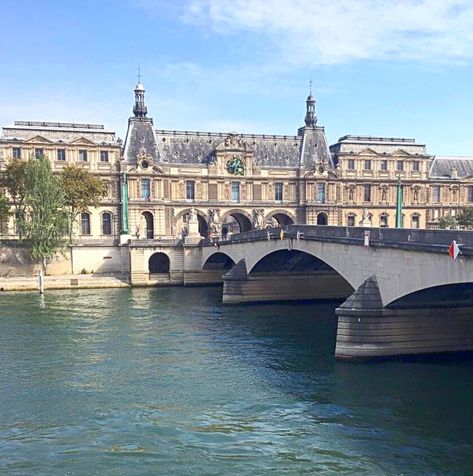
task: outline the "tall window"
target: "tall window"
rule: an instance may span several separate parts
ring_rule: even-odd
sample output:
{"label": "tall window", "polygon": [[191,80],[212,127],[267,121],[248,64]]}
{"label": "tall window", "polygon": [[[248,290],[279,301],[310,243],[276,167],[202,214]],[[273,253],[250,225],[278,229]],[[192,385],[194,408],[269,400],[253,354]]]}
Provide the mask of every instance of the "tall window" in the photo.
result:
{"label": "tall window", "polygon": [[369,159],[365,160],[364,161],[364,170],[371,170],[371,160]]}
{"label": "tall window", "polygon": [[433,202],[439,203],[440,202],[441,194],[441,189],[439,185],[434,185],[432,188],[432,198]]}
{"label": "tall window", "polygon": [[370,184],[366,184],[362,187],[364,187],[364,201],[366,202],[370,202],[371,200],[371,186]]}
{"label": "tall window", "polygon": [[186,181],[186,199],[189,201],[194,201],[195,199],[195,183],[196,182],[188,180],[190,181]]}
{"label": "tall window", "polygon": [[149,199],[151,194],[150,191],[150,179],[144,178],[142,179],[141,180],[141,198],[144,199]]}
{"label": "tall window", "polygon": [[283,199],[283,183],[281,182],[275,182],[275,198],[274,196],[275,201],[282,201]]}
{"label": "tall window", "polygon": [[380,165],[380,170],[383,171],[387,171],[388,169],[388,161],[386,159],[382,159],[384,160],[381,160]]}
{"label": "tall window", "polygon": [[79,150],[79,161],[86,161],[88,160],[87,155],[87,150]]}
{"label": "tall window", "polygon": [[241,201],[240,200],[240,183],[238,182],[232,182],[232,201],[237,202]]}
{"label": "tall window", "polygon": [[403,171],[404,169],[404,162],[402,160],[398,160],[396,163],[396,170],[399,171]]}
{"label": "tall window", "polygon": [[17,147],[14,147],[13,150],[13,158],[16,159],[20,159],[21,157],[21,148]]}
{"label": "tall window", "polygon": [[420,171],[420,162],[417,160],[416,160],[412,162],[412,171]]}
{"label": "tall window", "polygon": [[82,213],[81,216],[81,234],[84,235],[90,235],[91,233],[90,220],[90,215],[87,213]]}
{"label": "tall window", "polygon": [[317,202],[320,203],[325,203],[326,199],[326,184],[324,183],[317,183]]}
{"label": "tall window", "polygon": [[109,152],[105,150],[101,150],[100,153],[100,161],[103,162],[108,162],[109,160]]}
{"label": "tall window", "polygon": [[347,164],[347,169],[350,170],[355,170],[355,160],[353,159],[348,159]]}
{"label": "tall window", "polygon": [[65,161],[66,159],[66,153],[65,149],[58,149],[57,152],[57,160],[60,161]]}
{"label": "tall window", "polygon": [[473,186],[468,186],[468,201],[469,203],[473,203]]}
{"label": "tall window", "polygon": [[43,148],[35,148],[35,158],[38,159],[44,156],[44,152]]}
{"label": "tall window", "polygon": [[102,234],[105,235],[111,235],[112,233],[112,218],[111,213],[105,211],[102,215]]}

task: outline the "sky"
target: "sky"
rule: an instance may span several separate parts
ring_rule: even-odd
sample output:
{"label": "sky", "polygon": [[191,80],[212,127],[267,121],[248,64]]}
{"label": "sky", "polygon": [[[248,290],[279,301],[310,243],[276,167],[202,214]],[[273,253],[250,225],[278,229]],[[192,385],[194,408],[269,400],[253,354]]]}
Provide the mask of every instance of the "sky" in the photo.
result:
{"label": "sky", "polygon": [[473,0],[71,0],[0,0],[0,126],[11,125],[14,120],[29,120],[100,123],[124,138],[134,99],[133,93],[139,66],[145,88],[148,113],[158,129],[210,131],[294,135],[303,124],[310,80],[317,105],[318,125],[324,126],[330,144],[347,134],[416,138],[432,155],[473,155]]}

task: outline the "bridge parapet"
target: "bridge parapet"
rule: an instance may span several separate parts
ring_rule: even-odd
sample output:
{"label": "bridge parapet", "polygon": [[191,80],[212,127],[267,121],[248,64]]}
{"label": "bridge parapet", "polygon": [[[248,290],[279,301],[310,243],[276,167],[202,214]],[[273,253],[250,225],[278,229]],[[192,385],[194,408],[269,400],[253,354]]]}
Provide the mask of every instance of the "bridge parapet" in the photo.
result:
{"label": "bridge parapet", "polygon": [[363,245],[365,238],[365,233],[369,231],[369,245],[373,247],[382,247],[445,253],[453,239],[461,246],[462,254],[473,256],[473,232],[462,230],[436,230],[414,229],[380,228],[349,227],[306,225],[288,225],[283,227],[271,228],[263,230],[255,230],[233,235],[226,240],[217,240],[207,239],[202,241],[201,246],[205,247],[218,245],[223,246],[240,243],[277,240],[283,238],[318,241],[324,241],[356,245]]}

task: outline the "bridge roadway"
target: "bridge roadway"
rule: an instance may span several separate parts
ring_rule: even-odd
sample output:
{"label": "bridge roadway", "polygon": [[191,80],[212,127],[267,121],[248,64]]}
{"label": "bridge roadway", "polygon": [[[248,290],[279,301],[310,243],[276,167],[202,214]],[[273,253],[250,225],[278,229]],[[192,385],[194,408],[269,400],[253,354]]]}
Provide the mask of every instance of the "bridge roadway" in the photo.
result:
{"label": "bridge roadway", "polygon": [[[445,352],[473,351],[473,232],[459,231],[291,225],[281,228],[248,232],[232,236],[229,240],[217,243],[207,240],[201,243],[201,260],[199,265],[204,272],[223,273],[223,302],[232,304],[262,301],[312,299],[346,299],[336,310],[338,325],[335,355],[340,359],[356,359]],[[455,239],[461,248],[461,253],[455,262],[448,256],[448,246]],[[365,232],[370,234],[369,246],[364,246]]]}

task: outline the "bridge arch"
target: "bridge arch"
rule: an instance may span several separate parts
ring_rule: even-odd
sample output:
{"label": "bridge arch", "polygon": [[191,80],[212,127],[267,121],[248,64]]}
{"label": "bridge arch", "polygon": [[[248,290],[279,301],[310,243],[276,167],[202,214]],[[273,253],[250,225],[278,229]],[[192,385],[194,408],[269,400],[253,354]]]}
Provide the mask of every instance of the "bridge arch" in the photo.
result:
{"label": "bridge arch", "polygon": [[170,269],[170,260],[169,256],[165,253],[161,252],[156,252],[149,257],[148,264],[148,270],[150,274],[160,274],[169,273]]}
{"label": "bridge arch", "polygon": [[231,269],[235,264],[234,260],[227,254],[219,251],[208,257],[203,266],[203,270],[221,270],[225,271]]}
{"label": "bridge arch", "polygon": [[274,219],[277,223],[277,226],[281,226],[290,225],[295,223],[295,219],[294,215],[290,212],[286,210],[274,210],[269,213],[266,217],[266,222],[271,223]]}
{"label": "bridge arch", "polygon": [[240,209],[233,209],[224,213],[222,217],[222,230],[226,227],[227,232],[236,233],[251,231],[253,227],[252,222],[252,218],[250,214],[244,210]]}

